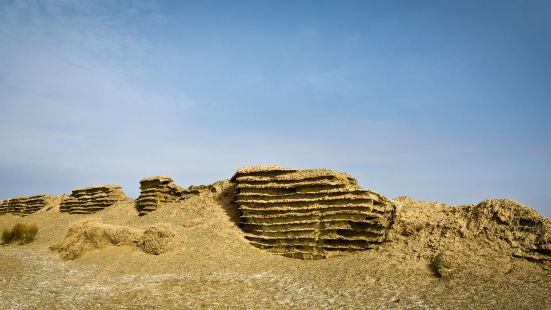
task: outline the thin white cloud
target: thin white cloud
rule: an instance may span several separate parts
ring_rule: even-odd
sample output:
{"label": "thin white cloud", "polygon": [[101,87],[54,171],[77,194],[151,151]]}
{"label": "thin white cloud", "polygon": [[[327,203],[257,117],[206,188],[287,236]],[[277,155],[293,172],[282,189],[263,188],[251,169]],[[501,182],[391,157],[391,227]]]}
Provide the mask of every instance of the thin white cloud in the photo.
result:
{"label": "thin white cloud", "polygon": [[[83,183],[101,174],[105,182],[116,181],[137,183],[135,172],[161,170],[166,166],[155,155],[165,139],[175,138],[176,133],[173,129],[175,115],[184,114],[191,102],[182,91],[149,87],[156,79],[144,62],[153,45],[128,24],[128,19],[138,19],[144,23],[158,21],[160,17],[153,3],[139,2],[36,1],[14,1],[0,6],[0,166],[20,170],[22,175],[32,175],[33,168],[72,174],[71,179],[80,178]],[[5,192],[6,196],[16,194]]]}

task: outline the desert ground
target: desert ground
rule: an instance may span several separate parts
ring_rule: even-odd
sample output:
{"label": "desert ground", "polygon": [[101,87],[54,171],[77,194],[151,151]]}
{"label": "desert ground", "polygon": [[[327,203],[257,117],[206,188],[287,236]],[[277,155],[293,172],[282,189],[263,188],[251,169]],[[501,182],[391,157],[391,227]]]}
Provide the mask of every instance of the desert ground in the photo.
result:
{"label": "desert ground", "polygon": [[[472,217],[476,204],[465,206],[448,206],[434,202],[423,202],[404,197],[389,200],[396,206],[394,222],[384,242],[373,249],[313,260],[296,259],[274,254],[251,245],[238,225],[239,213],[232,201],[234,186],[230,180],[215,182],[210,188],[181,202],[167,203],[140,217],[132,199],[124,200],[93,214],[72,214],[59,212],[59,199],[52,199],[48,206],[25,217],[8,214],[0,216],[0,229],[9,228],[15,223],[36,223],[39,228],[35,241],[26,245],[11,244],[0,246],[0,309],[146,309],[159,308],[258,309],[551,309],[551,270],[545,249],[536,257],[515,254],[527,243],[529,248],[534,240],[513,223],[518,210],[538,223],[539,240],[549,241],[549,227],[550,220],[525,206],[509,200],[487,201],[486,205],[509,220],[494,222],[492,217]],[[159,224],[168,225],[176,236],[170,250],[157,255],[148,253],[133,245],[123,242],[106,243],[87,235],[68,235],[87,225],[109,229],[122,227],[137,234]]]}

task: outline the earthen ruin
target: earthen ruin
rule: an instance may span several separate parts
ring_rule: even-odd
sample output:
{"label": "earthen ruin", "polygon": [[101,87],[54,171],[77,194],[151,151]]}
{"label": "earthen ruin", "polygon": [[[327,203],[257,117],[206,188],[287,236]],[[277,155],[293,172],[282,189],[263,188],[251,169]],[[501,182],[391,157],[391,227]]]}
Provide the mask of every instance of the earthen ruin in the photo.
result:
{"label": "earthen ruin", "polygon": [[88,214],[97,212],[110,206],[119,201],[128,199],[122,190],[121,186],[113,184],[108,185],[104,185],[82,188],[73,190],[71,194],[60,203],[60,212],[67,212],[73,214]]}
{"label": "earthen ruin", "polygon": [[[486,200],[478,204],[451,207],[436,203],[417,202],[403,196],[390,200],[372,191],[360,188],[356,180],[348,174],[324,169],[301,170],[275,166],[254,166],[238,169],[230,181],[225,180],[229,187],[218,195],[205,195],[222,199],[218,202],[227,205],[229,214],[237,221],[247,240],[252,245],[272,253],[300,259],[320,259],[337,254],[372,249],[386,241],[390,243],[413,238],[416,243],[428,243],[423,248],[438,248],[441,253],[450,252],[444,249],[453,247],[449,240],[470,239],[504,243],[506,248],[510,248],[512,256],[539,263],[547,268],[551,265],[551,222],[536,211],[513,200],[503,199]],[[19,216],[26,216],[46,207],[72,214],[92,214],[120,202],[133,204],[141,217],[161,207],[180,207],[179,203],[205,191],[216,192],[216,185],[191,186],[187,189],[177,186],[169,176],[156,176],[140,180],[140,196],[134,201],[127,197],[119,185],[102,185],[73,190],[71,195],[52,196],[44,195],[17,197],[0,201],[0,215],[8,213]],[[432,257],[434,253],[429,251],[421,256]]]}
{"label": "earthen ruin", "polygon": [[162,204],[178,202],[200,193],[200,191],[206,189],[208,186],[191,186],[187,189],[182,188],[174,183],[173,179],[167,176],[155,176],[153,177],[145,178],[140,181],[140,194],[136,202],[136,208],[140,215],[144,215],[157,209]]}
{"label": "earthen ruin", "polygon": [[241,227],[250,243],[255,246],[285,256],[304,259],[320,259],[335,253],[370,249],[383,242],[392,223],[395,207],[388,199],[374,192],[360,188],[356,180],[347,174],[324,169],[306,170],[291,169],[278,166],[256,166],[239,169],[232,179],[236,186],[235,202],[240,210]]}
{"label": "earthen ruin", "polygon": [[551,222],[534,210],[522,204],[510,199],[490,199],[481,202],[469,209],[468,226],[470,230],[483,234],[489,238],[506,240],[514,249],[513,256],[523,258],[528,260],[547,264],[551,267]]}
{"label": "earthen ruin", "polygon": [[37,195],[33,196],[16,197],[6,200],[0,201],[0,215],[10,213],[14,215],[18,215],[25,216],[33,213],[45,207],[48,201],[49,196],[45,195]]}

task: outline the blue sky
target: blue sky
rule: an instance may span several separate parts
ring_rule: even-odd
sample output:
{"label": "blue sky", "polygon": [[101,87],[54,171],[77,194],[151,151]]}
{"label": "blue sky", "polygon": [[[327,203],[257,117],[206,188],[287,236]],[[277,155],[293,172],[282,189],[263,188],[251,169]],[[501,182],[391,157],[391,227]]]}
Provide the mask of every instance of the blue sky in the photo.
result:
{"label": "blue sky", "polygon": [[108,183],[120,183],[130,196],[137,196],[140,178],[161,174],[171,175],[179,185],[203,184],[230,177],[241,166],[270,163],[301,168],[328,168],[349,172],[363,185],[392,198],[401,195],[453,204],[475,203],[490,197],[512,197],[551,217],[551,18],[551,1],[220,1],[0,1],[0,199],[41,193],[69,193],[73,188]]}

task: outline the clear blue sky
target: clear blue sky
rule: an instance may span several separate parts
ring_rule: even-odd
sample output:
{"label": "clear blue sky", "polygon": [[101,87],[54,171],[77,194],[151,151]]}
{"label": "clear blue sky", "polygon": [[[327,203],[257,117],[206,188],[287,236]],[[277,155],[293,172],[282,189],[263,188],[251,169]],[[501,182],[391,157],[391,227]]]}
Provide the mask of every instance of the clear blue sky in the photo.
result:
{"label": "clear blue sky", "polygon": [[19,195],[69,193],[73,188],[108,183],[120,183],[128,194],[137,197],[140,178],[161,174],[171,175],[181,186],[206,183],[230,177],[239,166],[270,163],[301,168],[329,168],[348,172],[359,180],[361,185],[391,197],[401,195],[453,204],[475,203],[490,197],[512,197],[551,217],[551,1],[172,1],[0,1],[0,199]]}

